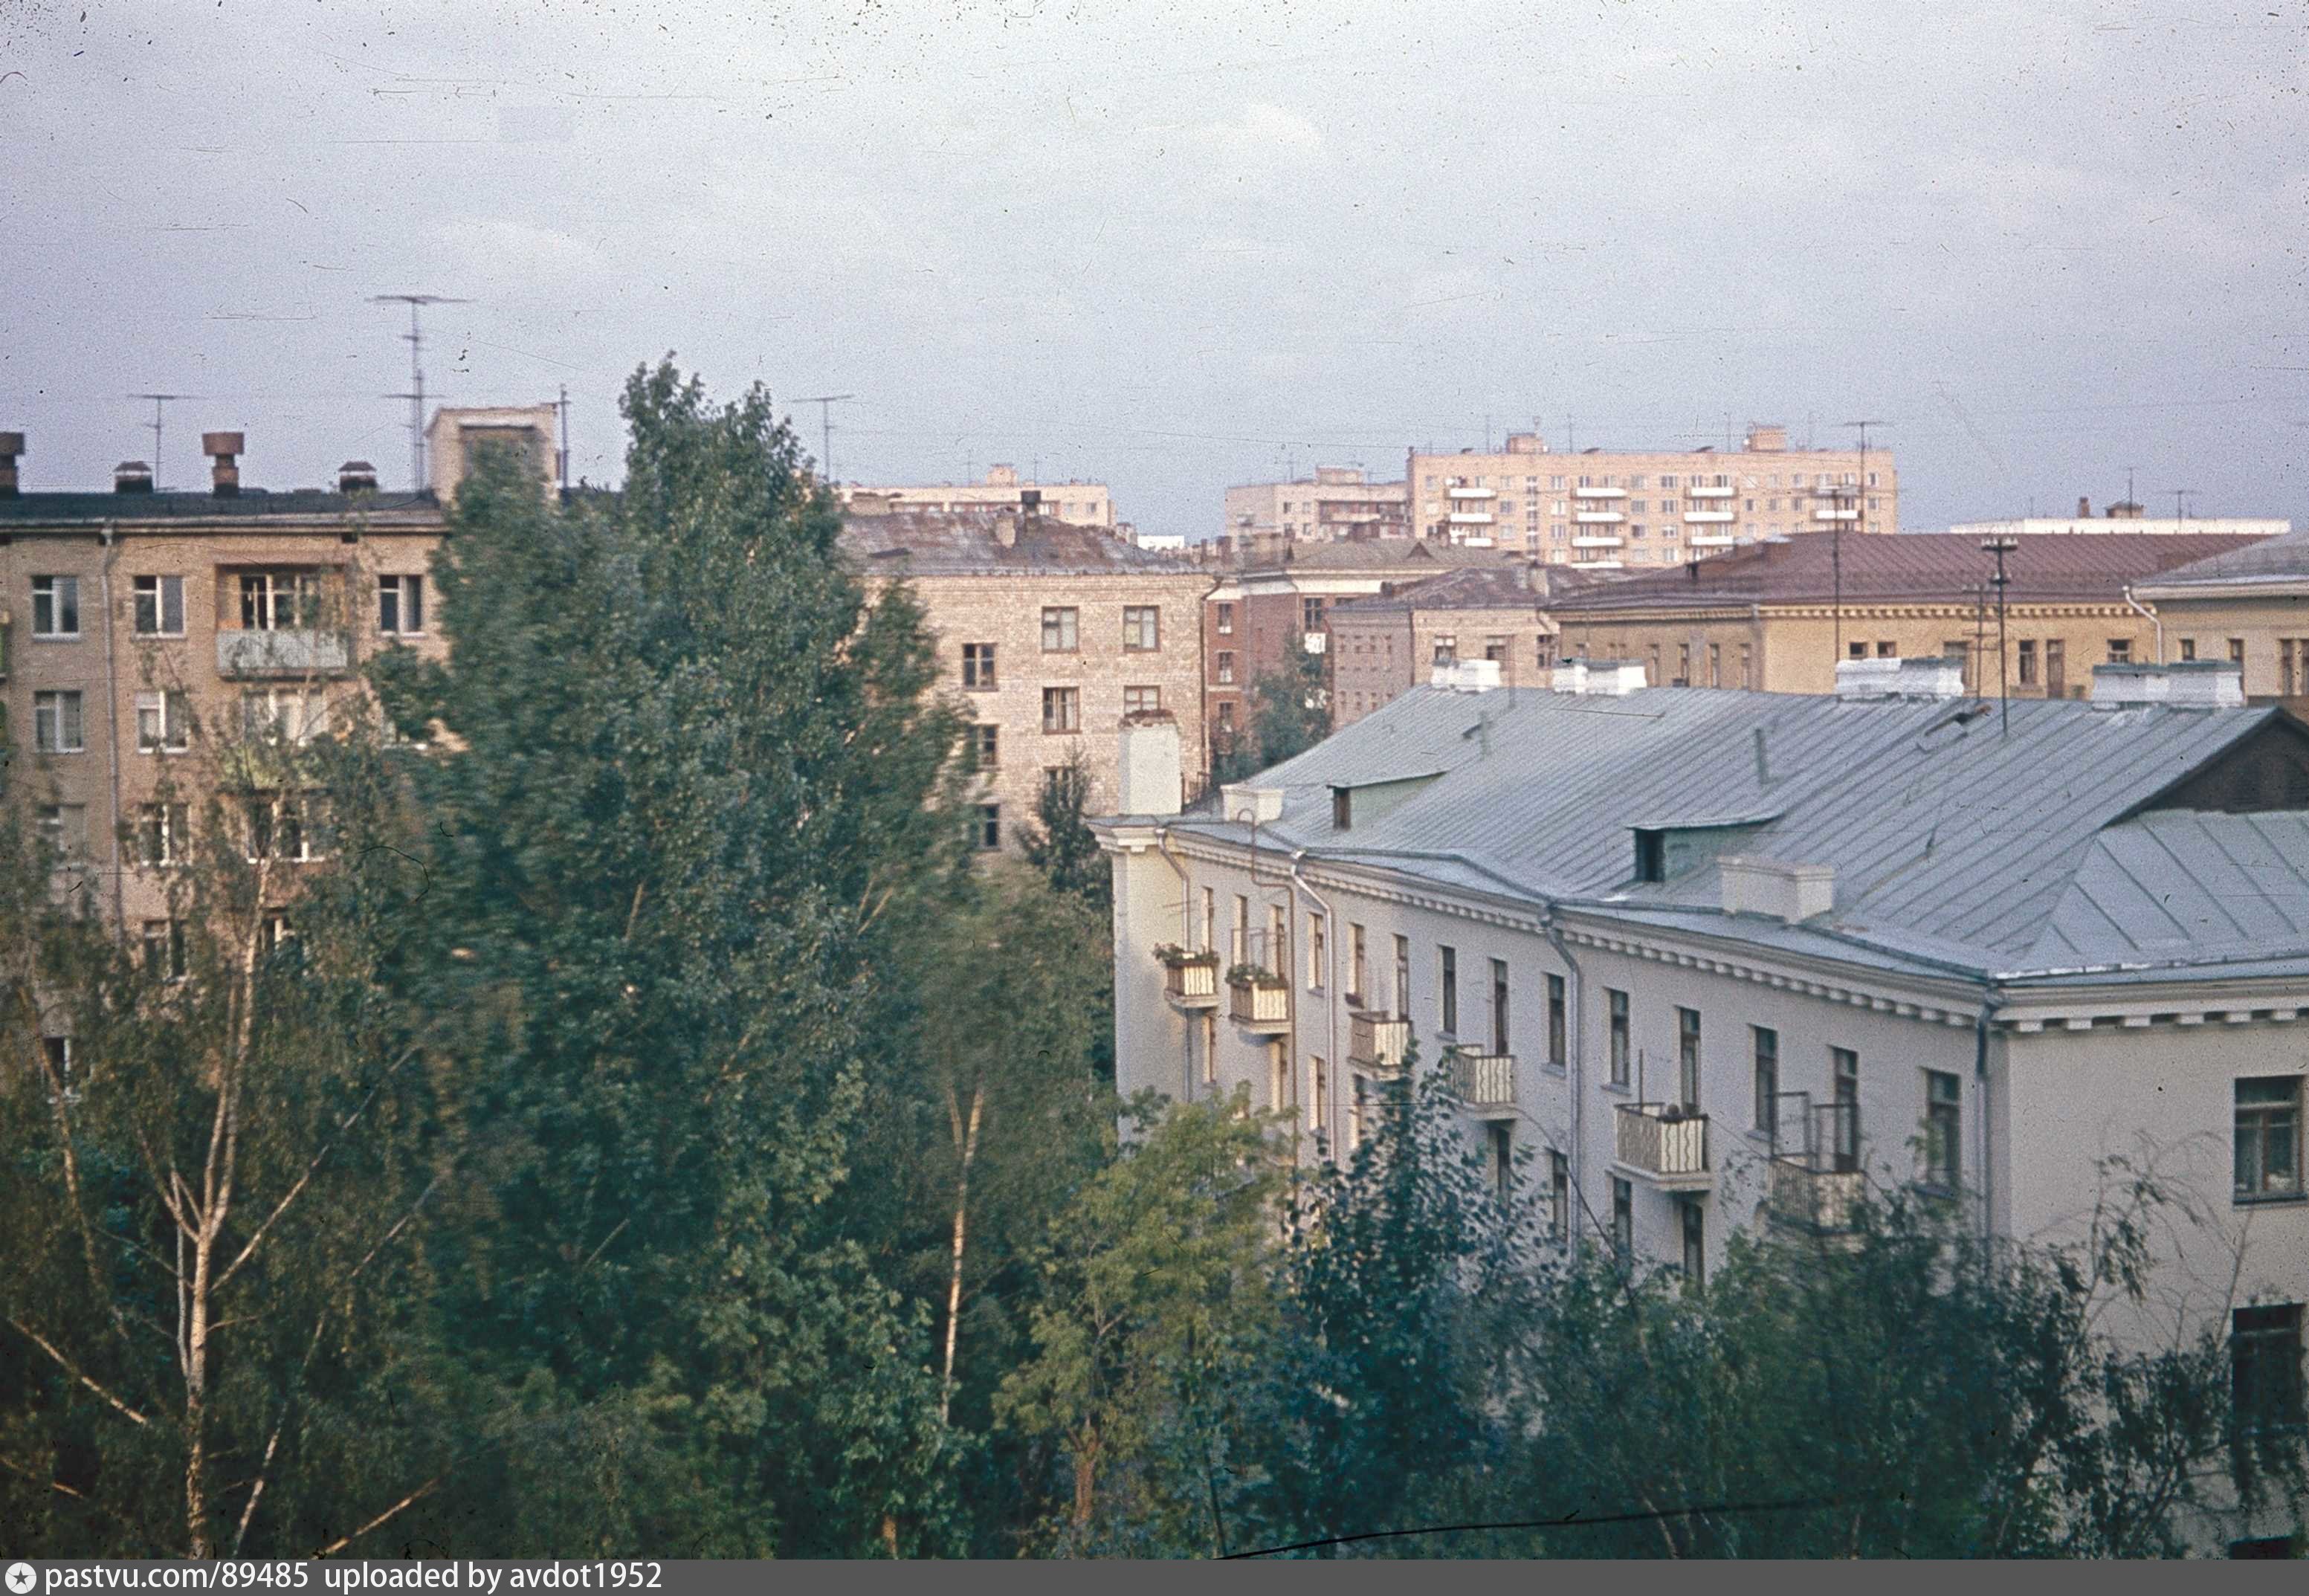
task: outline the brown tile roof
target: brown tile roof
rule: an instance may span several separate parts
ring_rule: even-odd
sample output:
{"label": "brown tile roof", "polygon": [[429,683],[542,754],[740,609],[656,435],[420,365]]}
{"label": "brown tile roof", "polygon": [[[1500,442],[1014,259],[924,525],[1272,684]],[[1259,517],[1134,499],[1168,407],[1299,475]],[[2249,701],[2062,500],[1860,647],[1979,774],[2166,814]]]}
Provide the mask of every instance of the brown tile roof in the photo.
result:
{"label": "brown tile roof", "polygon": [[[869,574],[883,571],[919,577],[1028,572],[1045,574],[1194,575],[1204,574],[1189,560],[1139,548],[1105,529],[1080,526],[1042,515],[1021,522],[1015,511],[990,509],[952,512],[895,511],[884,513],[845,512],[840,541]],[[1017,527],[1015,542],[1006,547],[998,535],[1006,519]]]}
{"label": "brown tile roof", "polygon": [[[1828,601],[1837,592],[1832,533],[1817,532],[1753,545],[1678,567],[1608,582],[1554,600],[1551,609],[1562,614]],[[2009,601],[2114,601],[2126,587],[2204,556],[2245,548],[2262,540],[2237,536],[2097,533],[2020,535],[2006,556]],[[1995,560],[1971,534],[1848,534],[1841,539],[1841,592],[1846,601],[1974,601],[1995,571]]]}

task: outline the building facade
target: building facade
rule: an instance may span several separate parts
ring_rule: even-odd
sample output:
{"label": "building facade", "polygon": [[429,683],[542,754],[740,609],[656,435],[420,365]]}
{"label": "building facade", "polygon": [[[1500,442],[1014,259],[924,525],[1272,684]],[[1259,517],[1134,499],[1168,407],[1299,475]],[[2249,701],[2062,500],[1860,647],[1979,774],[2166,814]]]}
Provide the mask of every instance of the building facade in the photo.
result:
{"label": "building facade", "polygon": [[1390,595],[1353,600],[1330,606],[1326,616],[1332,729],[1343,728],[1430,679],[1434,669],[1476,659],[1498,664],[1505,686],[1544,686],[1559,655],[1558,625],[1550,612],[1550,599],[1593,580],[1570,567],[1526,565],[1461,570],[1399,589]]}
{"label": "building facade", "polygon": [[2132,595],[2156,614],[2161,657],[2171,660],[2224,660],[2239,666],[2246,695],[2253,702],[2281,703],[2297,710],[2309,705],[2309,532],[2293,533],[2184,564],[2137,585]]}
{"label": "building facade", "polygon": [[967,484],[841,485],[837,491],[846,505],[863,495],[895,509],[938,513],[1016,509],[1025,495],[1036,495],[1039,513],[1059,522],[1114,531],[1118,523],[1110,488],[1105,484],[1069,479],[1062,483],[1024,480],[1014,465],[994,464],[982,482]]}
{"label": "building facade", "polygon": [[1304,541],[1336,541],[1410,537],[1407,487],[1405,482],[1372,482],[1359,467],[1317,467],[1311,479],[1230,487],[1225,490],[1223,535],[1242,544],[1270,538]]}
{"label": "building facade", "polygon": [[2095,665],[2154,661],[2158,621],[2127,596],[2130,589],[2205,553],[2248,548],[2252,539],[2114,534],[2088,539],[2056,535],[2010,540],[2000,611],[1996,556],[1972,538],[1940,533],[1863,539],[1815,533],[1757,545],[1683,568],[1593,585],[1551,600],[1566,653],[1641,661],[1654,685],[1750,688],[1788,693],[1831,692],[1838,662],[1868,658],[1956,657],[1969,691],[2028,698],[2083,696]]}
{"label": "building facade", "polygon": [[1546,561],[1608,573],[1641,570],[1715,555],[1751,541],[1837,526],[1862,534],[1898,531],[1898,486],[1893,458],[1888,449],[1791,449],[1785,427],[1751,426],[1740,450],[1621,451],[1596,448],[1557,453],[1536,433],[1509,434],[1500,453],[1410,453],[1406,468],[1413,526],[1420,536],[1457,543],[1514,548]]}
{"label": "building facade", "polygon": [[1120,730],[1126,715],[1166,715],[1176,728],[1194,773],[1207,769],[1201,695],[1201,617],[1212,579],[1189,563],[1134,548],[1100,529],[1077,526],[1020,512],[935,513],[870,509],[859,499],[846,515],[841,545],[859,562],[870,588],[903,575],[922,606],[936,643],[943,686],[958,699],[971,720],[970,751],[976,766],[973,833],[982,849],[1014,850],[1052,773],[1082,763],[1094,810],[1112,804],[1117,787]]}
{"label": "building facade", "polygon": [[2159,1231],[2154,1305],[2120,1333],[2169,1335],[2168,1309],[2225,1325],[2238,1313],[2297,1367],[2309,1276],[2309,1204],[2302,1201],[2303,1014],[2309,1012],[2309,731],[2279,710],[2242,708],[2225,666],[2103,672],[2106,703],[2016,703],[2008,732],[1935,661],[1890,665],[1869,696],[1801,695],[1640,688],[1633,668],[1579,661],[1561,668],[1554,692],[1420,688],[1201,810],[1101,821],[1115,880],[1118,1086],[1194,1100],[1238,1093],[1289,1114],[1302,1161],[1344,1156],[1412,1070],[1445,1072],[1504,1192],[1537,1207],[1557,1238],[1707,1278],[1732,1232],[1757,1224],[1833,1235],[1860,1201],[1898,1188],[1935,1195],[1986,1233],[2039,1242],[2075,1240],[2130,1159],[2195,1203],[2205,1222]]}

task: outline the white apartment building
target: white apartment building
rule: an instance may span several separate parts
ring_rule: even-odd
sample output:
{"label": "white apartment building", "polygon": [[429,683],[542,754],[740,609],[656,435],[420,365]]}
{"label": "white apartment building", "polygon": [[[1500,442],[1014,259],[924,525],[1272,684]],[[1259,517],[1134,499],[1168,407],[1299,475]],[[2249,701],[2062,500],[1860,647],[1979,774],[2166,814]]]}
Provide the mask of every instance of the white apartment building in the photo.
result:
{"label": "white apartment building", "polygon": [[1784,427],[1760,425],[1750,427],[1737,453],[1706,447],[1671,451],[1586,450],[1557,453],[1535,433],[1509,434],[1500,453],[1409,453],[1406,470],[1414,535],[1458,543],[1519,548],[1535,557],[1606,574],[1686,562],[1762,539],[1826,530],[1888,534],[1898,531],[1898,480],[1891,453],[1882,448],[1791,449]]}
{"label": "white apartment building", "polygon": [[1232,486],[1225,490],[1224,535],[1242,545],[1265,537],[1299,541],[1342,541],[1411,536],[1406,482],[1371,482],[1360,467],[1317,467],[1312,477],[1284,481]]}
{"label": "white apartment building", "polygon": [[1758,1222],[1833,1231],[1868,1189],[1923,1187],[1990,1232],[2045,1241],[2075,1237],[2110,1179],[2106,1159],[2153,1164],[2204,1216],[2164,1234],[2157,1308],[2233,1321],[2239,1345],[2298,1370],[2309,1257],[2301,1141],[2309,980],[2309,729],[2276,708],[2245,708],[2227,663],[2098,669],[2094,701],[1985,703],[1961,695],[1955,662],[1868,660],[1846,668],[1836,696],[1644,687],[1641,665],[1570,661],[1547,690],[1503,691],[1489,661],[1462,663],[1197,812],[1163,813],[1159,730],[1125,758],[1125,814],[1098,824],[1115,878],[1117,1085],[1196,1100],[1248,1088],[1261,1104],[1293,1110],[1302,1159],[1346,1148],[1415,1047],[1419,1068],[1451,1072],[1470,1134],[1505,1173],[1529,1149],[1526,1192],[1559,1230],[1705,1276],[1734,1229]]}

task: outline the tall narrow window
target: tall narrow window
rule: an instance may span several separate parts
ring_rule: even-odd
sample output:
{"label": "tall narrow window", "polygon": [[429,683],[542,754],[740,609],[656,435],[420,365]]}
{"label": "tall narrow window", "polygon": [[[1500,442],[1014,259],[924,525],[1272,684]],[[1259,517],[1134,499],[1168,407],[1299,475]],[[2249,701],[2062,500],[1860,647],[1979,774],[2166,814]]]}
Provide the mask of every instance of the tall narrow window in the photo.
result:
{"label": "tall narrow window", "polygon": [[1238,893],[1234,898],[1234,909],[1230,960],[1231,964],[1241,964],[1250,961],[1250,905],[1247,896]]}
{"label": "tall narrow window", "polygon": [[186,693],[175,690],[138,693],[135,702],[138,753],[182,752],[189,746],[190,713]]}
{"label": "tall narrow window", "polygon": [[1611,1182],[1613,1204],[1612,1241],[1615,1255],[1623,1264],[1632,1256],[1632,1188],[1630,1180],[1614,1177]]}
{"label": "tall narrow window", "polygon": [[1561,1151],[1552,1151],[1549,1155],[1550,1173],[1551,1231],[1557,1241],[1568,1241],[1570,1236],[1572,1217],[1570,1187],[1569,1159]]}
{"label": "tall narrow window", "polygon": [[142,864],[155,867],[183,862],[190,842],[186,805],[151,803],[139,807],[138,852]]}
{"label": "tall narrow window", "polygon": [[1700,1098],[1700,1014],[1695,1009],[1678,1007],[1679,1101],[1687,1110],[1697,1110]]}
{"label": "tall narrow window", "polygon": [[1235,681],[1235,654],[1229,651],[1218,651],[1215,655],[1215,684],[1223,686],[1233,685]]}
{"label": "tall narrow window", "polygon": [[1328,1078],[1326,1062],[1321,1056],[1310,1055],[1308,1070],[1309,1094],[1306,1108],[1307,1129],[1318,1138],[1319,1147],[1325,1130],[1324,1120],[1324,1109],[1327,1100]]}
{"label": "tall narrow window", "polygon": [[1848,1173],[1859,1169],[1859,1134],[1858,1114],[1859,1062],[1856,1050],[1831,1047],[1833,1104],[1832,1152],[1836,1170]]}
{"label": "tall narrow window", "polygon": [[2233,1311],[2231,1351],[2234,1410],[2240,1428],[2247,1432],[2300,1427],[2305,1421],[2303,1366],[2303,1304],[2244,1307]]}
{"label": "tall narrow window", "polygon": [[999,729],[997,724],[974,724],[971,729],[972,738],[971,746],[976,770],[982,772],[993,772],[999,769]]}
{"label": "tall narrow window", "polygon": [[1215,951],[1215,920],[1216,904],[1215,890],[1207,886],[1201,889],[1199,950],[1206,952]]}
{"label": "tall narrow window", "polygon": [[1495,1194],[1503,1200],[1511,1196],[1514,1184],[1513,1123],[1494,1121],[1488,1126],[1492,1182]]}
{"label": "tall narrow window", "polygon": [[1408,1020],[1411,997],[1411,971],[1410,944],[1407,936],[1398,935],[1394,938],[1395,962],[1393,1017],[1398,1020]]}
{"label": "tall narrow window", "polygon": [[1349,1000],[1356,1007],[1365,1007],[1367,996],[1366,931],[1362,923],[1350,923],[1350,939]]}
{"label": "tall narrow window", "polygon": [[1961,1177],[1961,1087],[1959,1078],[1952,1074],[1926,1071],[1925,1159],[1924,1184],[1943,1193],[1958,1190]]}
{"label": "tall narrow window", "polygon": [[998,802],[977,805],[973,831],[976,847],[982,851],[998,850],[1000,847],[1000,806]]}
{"label": "tall narrow window", "polygon": [[1751,1028],[1754,1094],[1753,1127],[1773,1134],[1777,1149],[1777,1098],[1778,1091],[1778,1037],[1776,1030],[1757,1026]]}
{"label": "tall narrow window", "polygon": [[996,645],[990,643],[963,644],[962,685],[965,690],[990,691],[997,687],[996,669]]}
{"label": "tall narrow window", "polygon": [[80,619],[78,601],[78,578],[72,575],[33,576],[32,581],[32,636],[41,639],[64,639],[80,636]]}
{"label": "tall narrow window", "polygon": [[1232,635],[1234,629],[1234,605],[1231,602],[1220,602],[1215,605],[1215,631],[1218,635]]}
{"label": "tall narrow window", "polygon": [[1568,1047],[1568,1009],[1566,984],[1563,977],[1552,974],[1546,977],[1548,1013],[1548,1064],[1559,1069],[1566,1067]]}
{"label": "tall narrow window", "polygon": [[1680,1203],[1682,1250],[1682,1271],[1687,1290],[1696,1295],[1705,1290],[1705,1229],[1704,1210],[1699,1202],[1688,1198]]}
{"label": "tall narrow window", "polygon": [[1492,981],[1492,1051],[1495,1056],[1507,1056],[1512,1052],[1509,1030],[1509,990],[1508,964],[1504,960],[1493,959],[1490,961]]}
{"label": "tall narrow window", "polygon": [[1456,949],[1447,945],[1439,947],[1439,1011],[1440,1031],[1444,1036],[1456,1038],[1457,1031],[1457,1000]]}
{"label": "tall narrow window", "polygon": [[2235,1083],[2234,1191],[2238,1201],[2295,1197],[2302,1193],[2300,1134],[2304,1077],[2298,1075],[2241,1079]]}
{"label": "tall narrow window", "polygon": [[1608,1066],[1610,1084],[1623,1088],[1630,1083],[1630,1029],[1629,996],[1626,991],[1606,988],[1609,1020]]}
{"label": "tall narrow window", "polygon": [[1290,1108],[1291,1075],[1284,1044],[1279,1039],[1268,1042],[1268,1078],[1270,1092],[1270,1109],[1279,1112]]}
{"label": "tall narrow window", "polygon": [[177,980],[184,979],[188,970],[183,923],[174,919],[144,920],[142,929],[144,970],[149,978],[160,980]]}
{"label": "tall narrow window", "polygon": [[1326,988],[1328,950],[1327,919],[1322,914],[1310,914],[1308,918],[1308,962],[1307,985],[1310,990],[1319,992]]}
{"label": "tall narrow window", "polygon": [[379,632],[394,635],[419,635],[424,632],[424,579],[420,574],[385,575],[379,578]]}
{"label": "tall narrow window", "polygon": [[141,575],[134,578],[133,625],[135,634],[146,636],[181,636],[185,632],[182,577],[170,575]]}

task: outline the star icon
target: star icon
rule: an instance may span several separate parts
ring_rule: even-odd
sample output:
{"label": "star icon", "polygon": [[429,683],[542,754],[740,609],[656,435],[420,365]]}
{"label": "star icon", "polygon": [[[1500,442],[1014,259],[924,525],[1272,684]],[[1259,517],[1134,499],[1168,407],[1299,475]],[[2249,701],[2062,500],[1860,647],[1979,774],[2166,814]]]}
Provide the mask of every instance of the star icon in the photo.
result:
{"label": "star icon", "polygon": [[37,1573],[29,1563],[19,1561],[10,1565],[5,1574],[6,1589],[13,1596],[29,1596],[38,1583]]}

